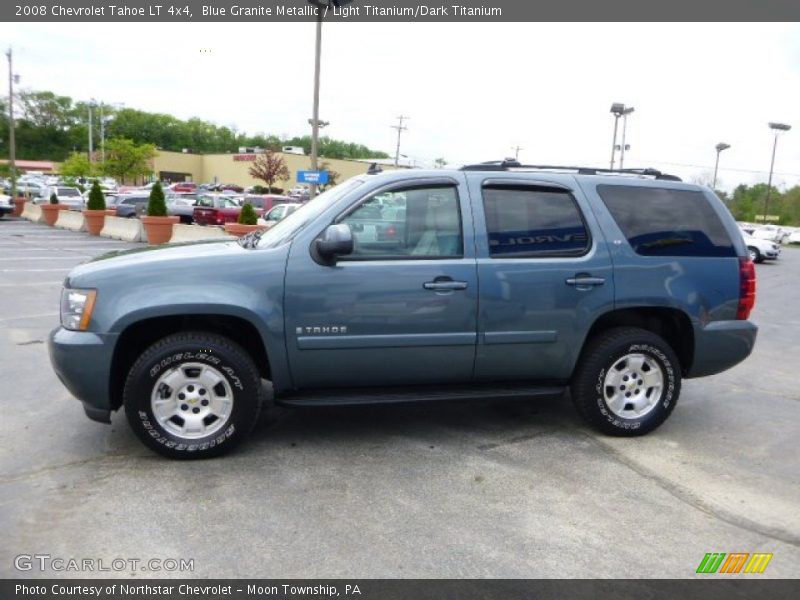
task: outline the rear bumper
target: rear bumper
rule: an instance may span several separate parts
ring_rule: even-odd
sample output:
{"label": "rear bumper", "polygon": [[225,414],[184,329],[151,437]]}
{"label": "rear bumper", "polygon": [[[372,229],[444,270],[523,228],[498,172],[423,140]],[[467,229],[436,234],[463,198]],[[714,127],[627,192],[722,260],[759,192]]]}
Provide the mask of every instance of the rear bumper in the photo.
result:
{"label": "rear bumper", "polygon": [[112,406],[109,391],[111,364],[114,348],[117,338],[117,334],[97,334],[89,332],[72,331],[59,327],[51,332],[49,338],[49,351],[51,363],[57,376],[71,394],[84,403],[84,409],[88,417],[103,422],[108,422]]}
{"label": "rear bumper", "polygon": [[695,351],[693,364],[686,378],[701,377],[716,374],[731,368],[748,357],[752,351],[756,340],[758,328],[755,324],[749,321],[717,321],[695,329]]}

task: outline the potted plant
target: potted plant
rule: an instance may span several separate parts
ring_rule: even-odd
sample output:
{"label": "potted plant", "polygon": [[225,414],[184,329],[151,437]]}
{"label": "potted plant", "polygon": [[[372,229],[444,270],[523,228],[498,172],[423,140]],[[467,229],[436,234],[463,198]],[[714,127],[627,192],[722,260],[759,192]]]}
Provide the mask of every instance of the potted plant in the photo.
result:
{"label": "potted plant", "polygon": [[59,214],[59,210],[68,208],[67,206],[59,204],[58,198],[55,192],[52,192],[49,199],[49,203],[41,206],[45,223],[50,226],[54,226]]}
{"label": "potted plant", "polygon": [[13,217],[20,217],[24,209],[24,205],[27,200],[21,191],[17,190],[17,194],[13,201],[14,202],[14,206]]}
{"label": "potted plant", "polygon": [[149,244],[153,245],[167,243],[172,236],[172,225],[179,222],[179,216],[168,216],[164,193],[160,183],[157,181],[153,186],[149,198],[147,210],[147,216],[143,216],[141,220],[145,228]]}
{"label": "potted plant", "polygon": [[90,191],[89,197],[86,209],[82,211],[84,216],[88,233],[92,235],[99,235],[103,228],[106,214],[105,205],[105,198],[97,180],[95,180]]}
{"label": "potted plant", "polygon": [[245,203],[238,217],[238,222],[234,223],[225,223],[225,229],[226,233],[240,237],[257,230],[266,229],[266,227],[257,224],[258,218],[254,208],[251,203]]}

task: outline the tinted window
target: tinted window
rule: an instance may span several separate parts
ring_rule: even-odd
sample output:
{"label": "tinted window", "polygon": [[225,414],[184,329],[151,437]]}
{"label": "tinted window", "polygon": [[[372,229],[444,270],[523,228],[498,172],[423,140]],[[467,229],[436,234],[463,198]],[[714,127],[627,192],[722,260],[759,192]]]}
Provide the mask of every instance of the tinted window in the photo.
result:
{"label": "tinted window", "polygon": [[463,255],[463,243],[459,202],[456,189],[451,186],[431,186],[400,189],[370,197],[340,221],[349,225],[355,242],[354,252],[345,259],[383,258],[412,259],[459,257]]}
{"label": "tinted window", "polygon": [[553,189],[522,186],[486,186],[483,191],[483,199],[486,218],[490,256],[497,258],[567,256],[583,255],[589,247],[589,235],[572,194]]}
{"label": "tinted window", "polygon": [[730,238],[718,216],[702,192],[645,187],[604,185],[597,188],[599,194],[634,250],[639,254],[649,256],[735,256],[735,251]]}

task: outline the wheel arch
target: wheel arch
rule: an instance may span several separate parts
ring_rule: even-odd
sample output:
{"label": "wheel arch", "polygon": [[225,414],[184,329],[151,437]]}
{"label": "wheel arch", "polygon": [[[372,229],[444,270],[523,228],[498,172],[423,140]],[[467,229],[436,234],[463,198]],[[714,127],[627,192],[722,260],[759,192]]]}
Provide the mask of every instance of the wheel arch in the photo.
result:
{"label": "wheel arch", "polygon": [[660,307],[630,307],[610,311],[597,318],[587,334],[581,350],[581,354],[590,340],[607,330],[616,327],[628,326],[641,328],[660,336],[668,343],[678,357],[683,375],[688,374],[694,361],[694,351],[695,347],[694,332],[691,320],[686,313],[676,308]]}
{"label": "wheel arch", "polygon": [[122,392],[126,377],[131,367],[141,353],[158,340],[175,333],[189,331],[201,331],[223,335],[241,346],[254,361],[261,377],[268,380],[272,380],[272,368],[264,341],[257,327],[245,318],[230,315],[208,314],[187,314],[150,317],[128,324],[119,336],[115,345],[111,364],[109,396],[112,410],[118,409],[122,402]]}

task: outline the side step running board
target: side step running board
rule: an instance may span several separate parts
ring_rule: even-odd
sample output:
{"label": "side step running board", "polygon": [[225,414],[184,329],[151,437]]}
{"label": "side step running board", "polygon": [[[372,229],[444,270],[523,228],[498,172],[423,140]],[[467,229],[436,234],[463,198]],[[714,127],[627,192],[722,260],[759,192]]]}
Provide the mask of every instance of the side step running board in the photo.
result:
{"label": "side step running board", "polygon": [[403,388],[373,388],[310,390],[276,398],[276,403],[291,406],[338,406],[401,403],[412,402],[505,399],[548,396],[546,397],[560,396],[566,390],[566,386],[556,385],[541,386],[497,384],[489,386],[485,385],[445,387],[447,386]]}

